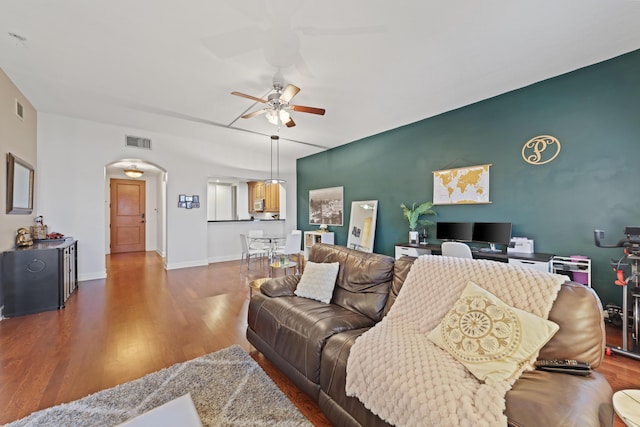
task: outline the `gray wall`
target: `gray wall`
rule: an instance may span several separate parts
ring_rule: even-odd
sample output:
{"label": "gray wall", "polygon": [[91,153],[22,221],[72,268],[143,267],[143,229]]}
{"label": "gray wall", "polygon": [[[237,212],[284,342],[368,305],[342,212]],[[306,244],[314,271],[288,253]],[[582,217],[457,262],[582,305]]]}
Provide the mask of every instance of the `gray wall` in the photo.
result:
{"label": "gray wall", "polygon": [[[308,225],[308,190],[344,185],[345,209],[343,227],[330,227],[336,234],[336,244],[346,245],[351,200],[379,199],[375,252],[393,255],[395,243],[407,241],[408,226],[401,213],[400,204],[432,200],[434,170],[491,163],[490,203],[485,205],[435,206],[438,221],[505,221],[513,223],[513,235],[534,238],[536,251],[566,256],[580,254],[593,258],[593,285],[604,303],[621,301],[621,289],[613,284],[614,275],[608,264],[609,257],[621,257],[622,250],[596,248],[593,243],[593,229],[606,229],[608,241],[619,240],[626,225],[640,225],[640,50],[459,109],[298,160],[297,169],[298,228],[309,230],[317,227]],[[562,149],[557,159],[545,165],[533,166],[523,161],[521,155],[522,145],[533,136],[551,134],[560,140]]]}

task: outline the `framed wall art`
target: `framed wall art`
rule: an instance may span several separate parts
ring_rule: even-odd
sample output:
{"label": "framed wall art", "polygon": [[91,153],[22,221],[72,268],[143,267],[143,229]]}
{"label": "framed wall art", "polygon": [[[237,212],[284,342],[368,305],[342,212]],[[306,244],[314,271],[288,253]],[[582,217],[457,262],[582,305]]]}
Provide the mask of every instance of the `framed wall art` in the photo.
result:
{"label": "framed wall art", "polygon": [[445,170],[433,171],[433,205],[439,205],[464,204],[474,204],[491,203],[489,196],[489,169],[492,164],[484,164],[486,165],[471,166]]}
{"label": "framed wall art", "polygon": [[343,213],[344,209],[343,194],[343,187],[328,188],[313,190],[309,190],[309,224],[314,225],[328,225],[343,226]]}

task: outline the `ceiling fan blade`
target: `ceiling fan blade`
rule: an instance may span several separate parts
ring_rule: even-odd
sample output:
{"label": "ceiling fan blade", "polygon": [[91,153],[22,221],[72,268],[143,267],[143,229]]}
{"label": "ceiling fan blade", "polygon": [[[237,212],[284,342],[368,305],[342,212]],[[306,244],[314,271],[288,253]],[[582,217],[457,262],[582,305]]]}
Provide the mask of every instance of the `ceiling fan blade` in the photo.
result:
{"label": "ceiling fan blade", "polygon": [[234,91],[230,94],[253,100],[257,102],[266,103],[267,101],[263,99],[259,98],[239,92]]}
{"label": "ceiling fan blade", "polygon": [[284,88],[284,89],[280,97],[280,101],[287,103],[301,90],[297,86],[290,84]]}
{"label": "ceiling fan blade", "polygon": [[312,107],[296,105],[291,105],[290,108],[291,110],[299,112],[311,113],[313,114],[324,115],[326,111],[325,109]]}
{"label": "ceiling fan blade", "polygon": [[241,117],[245,119],[248,119],[256,116],[262,114],[266,113],[269,109],[265,108],[265,109],[255,111],[242,116]]}
{"label": "ceiling fan blade", "polygon": [[290,117],[289,121],[285,123],[286,127],[290,128],[291,127],[292,127],[296,125],[292,118]]}

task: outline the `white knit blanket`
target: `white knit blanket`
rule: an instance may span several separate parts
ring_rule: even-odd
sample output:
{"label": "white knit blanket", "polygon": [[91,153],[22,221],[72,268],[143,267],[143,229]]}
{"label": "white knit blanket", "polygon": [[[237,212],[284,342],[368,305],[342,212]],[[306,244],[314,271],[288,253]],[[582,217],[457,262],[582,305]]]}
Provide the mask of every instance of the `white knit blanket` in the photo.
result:
{"label": "white knit blanket", "polygon": [[531,363],[537,355],[510,381],[495,381],[483,383],[468,372],[462,364],[427,339],[428,333],[437,326],[462,293],[469,279],[510,305],[546,319],[565,276],[557,275],[497,262],[427,255],[416,259],[394,304],[386,317],[374,327],[358,338],[351,350],[347,365],[346,393],[359,399],[370,410],[388,423],[400,426],[504,426],[508,423],[505,414],[505,396],[515,380],[525,369],[532,369]]}

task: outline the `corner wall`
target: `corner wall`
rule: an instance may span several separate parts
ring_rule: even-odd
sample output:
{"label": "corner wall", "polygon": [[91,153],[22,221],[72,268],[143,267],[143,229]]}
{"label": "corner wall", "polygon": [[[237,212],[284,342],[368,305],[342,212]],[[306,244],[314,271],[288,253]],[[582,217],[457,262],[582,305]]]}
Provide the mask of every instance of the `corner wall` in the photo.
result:
{"label": "corner wall", "polygon": [[[535,251],[567,256],[579,254],[589,256],[593,261],[593,285],[604,303],[621,301],[622,290],[613,284],[614,275],[609,266],[609,259],[622,257],[622,250],[595,248],[593,241],[593,229],[604,229],[609,243],[624,238],[623,231],[626,225],[640,225],[640,81],[640,50],[471,105],[298,160],[297,167],[297,183],[298,227],[306,230],[315,229],[308,221],[309,190],[344,185],[344,227],[328,227],[336,233],[336,244],[346,245],[351,201],[378,199],[379,205],[374,252],[393,255],[395,243],[408,241],[408,226],[402,215],[400,203],[432,201],[433,171],[437,170],[490,163],[490,205],[435,206],[438,221],[507,221],[513,223],[513,236],[525,236],[535,239]],[[544,134],[556,136],[563,146],[560,155],[551,163],[535,166],[525,163],[521,156],[522,147],[530,138]],[[430,227],[430,241],[434,241],[435,228]]]}
{"label": "corner wall", "polygon": [[[7,153],[12,153],[36,168],[35,172],[36,178],[39,172],[36,167],[37,159],[36,151],[37,141],[37,113],[35,109],[4,72],[0,68],[0,207],[0,251],[11,249],[15,246],[15,240],[16,230],[21,227],[27,227],[34,225],[36,197],[39,189],[35,185],[34,209],[32,215],[24,215],[6,214],[6,206],[7,166],[6,157]],[[20,119],[16,114],[15,102],[17,98],[24,108],[24,119]]]}

